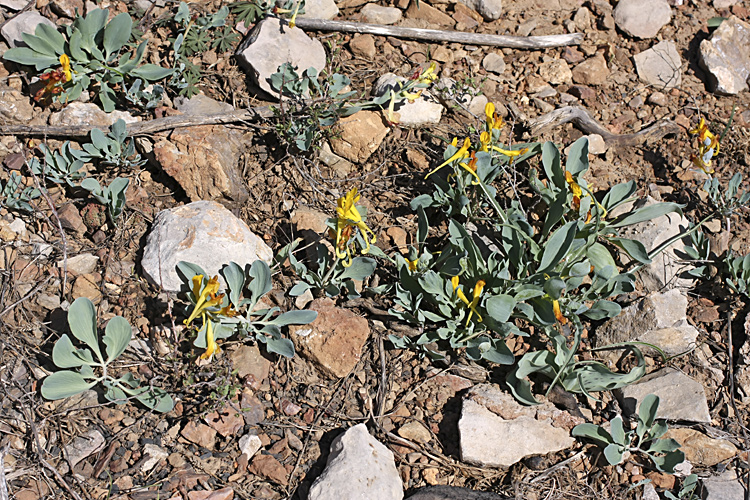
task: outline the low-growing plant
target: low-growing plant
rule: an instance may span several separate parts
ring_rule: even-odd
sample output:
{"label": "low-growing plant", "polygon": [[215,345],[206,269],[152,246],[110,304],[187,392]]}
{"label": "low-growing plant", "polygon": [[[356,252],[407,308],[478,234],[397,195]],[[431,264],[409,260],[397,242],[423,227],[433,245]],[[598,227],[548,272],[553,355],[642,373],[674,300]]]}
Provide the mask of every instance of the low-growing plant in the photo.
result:
{"label": "low-growing plant", "polygon": [[172,410],[174,403],[170,395],[160,388],[141,385],[140,381],[129,371],[116,378],[112,372],[112,364],[127,348],[132,336],[132,329],[127,320],[120,316],[114,317],[107,323],[102,341],[106,347],[106,358],[103,356],[97,326],[97,316],[93,305],[89,299],[81,297],[75,300],[68,310],[68,322],[71,334],[88,347],[76,348],[68,335],[64,333],[55,344],[52,353],[52,360],[58,368],[77,368],[77,371],[69,370],[56,371],[44,379],[41,390],[42,396],[51,400],[63,399],[88,390],[101,383],[105,390],[104,397],[117,404],[124,404],[131,398],[135,398],[148,408],[164,413]]}
{"label": "low-growing plant", "polygon": [[[575,361],[581,332],[578,316],[597,321],[616,316],[622,308],[610,298],[634,291],[634,275],[619,272],[615,257],[620,250],[639,263],[650,263],[652,257],[641,243],[619,236],[619,229],[672,212],[681,213],[679,205],[668,203],[650,205],[612,218],[612,210],[632,200],[636,189],[634,181],[616,185],[599,202],[588,189],[584,176],[588,168],[588,144],[585,138],[573,143],[564,169],[556,146],[548,142],[541,147],[543,168],[547,178],[542,182],[532,170],[530,181],[544,205],[539,223],[530,220],[523,206],[513,199],[505,209],[498,205],[496,188],[485,183],[495,175],[485,173],[498,168],[494,155],[503,156],[506,163],[524,154],[523,150],[507,150],[496,145],[499,129],[493,107],[487,106],[487,129],[480,136],[476,150],[472,152],[470,140],[447,147],[445,162],[428,174],[428,178],[446,166],[453,170],[443,183],[470,189],[477,202],[472,212],[484,231],[481,239],[473,236],[461,222],[449,218],[447,243],[433,251],[426,246],[427,224],[424,208],[434,207],[434,197],[424,195],[411,202],[419,216],[418,249],[401,261],[392,314],[424,331],[417,340],[390,338],[396,346],[445,343],[452,348],[465,348],[467,357],[511,365],[515,361],[504,341],[510,335],[526,335],[523,325],[533,325],[546,334],[555,349],[526,353],[508,380],[516,396],[525,403],[535,403],[526,377],[535,372],[549,377],[553,385],[560,383],[570,390],[582,392],[612,388],[637,380],[643,373],[642,357],[636,346],[629,346],[641,362],[628,374],[614,374],[601,364]],[[555,330],[571,322],[573,338],[567,339]]]}
{"label": "low-growing plant", "polygon": [[81,183],[81,187],[87,190],[98,202],[107,207],[110,220],[116,224],[126,205],[126,192],[130,182],[128,178],[117,177],[108,186],[101,186],[96,179],[90,177],[85,179]]}
{"label": "low-growing plant", "polygon": [[689,474],[684,480],[677,494],[667,491],[664,492],[665,497],[669,500],[694,500],[698,498],[695,494],[695,490],[698,485],[698,476],[695,474]]}
{"label": "low-growing plant", "polygon": [[88,159],[98,159],[103,165],[127,168],[137,168],[145,164],[147,160],[141,158],[140,154],[136,153],[134,140],[128,140],[127,126],[124,120],[118,119],[111,127],[110,131],[106,135],[99,129],[95,128],[91,131],[90,136],[91,142],[83,144],[83,149],[88,155]]}
{"label": "low-growing plant", "polygon": [[161,80],[172,74],[173,70],[152,64],[141,64],[147,45],[147,41],[141,42],[134,51],[124,48],[131,37],[133,21],[129,14],[121,13],[107,23],[109,11],[105,9],[95,9],[84,17],[78,15],[70,25],[57,29],[42,23],[38,24],[34,35],[23,33],[22,37],[27,46],[9,49],[3,56],[6,60],[35,67],[36,71],[43,72],[39,78],[47,83],[34,97],[39,101],[50,99],[64,103],[77,99],[82,93],[93,89],[105,112],[114,111],[118,100],[118,90],[139,80],[151,82]]}
{"label": "low-growing plant", "polygon": [[376,260],[371,257],[359,256],[353,257],[353,253],[370,254],[381,257],[388,257],[377,247],[372,245],[376,240],[374,233],[366,224],[367,209],[356,204],[360,197],[355,188],[337,200],[337,217],[327,219],[326,224],[329,229],[329,235],[333,243],[333,249],[323,243],[316,244],[316,262],[306,264],[298,259],[293,253],[302,240],[297,240],[284,247],[278,254],[277,261],[282,262],[287,259],[292,269],[301,280],[289,292],[291,296],[298,296],[310,290],[317,295],[324,293],[331,298],[345,292],[349,298],[359,297],[359,293],[356,289],[355,281],[361,281],[372,275],[376,268]]}
{"label": "low-growing plant", "polygon": [[8,209],[12,210],[30,212],[34,211],[31,205],[33,200],[41,196],[39,189],[24,185],[23,176],[15,171],[10,171],[9,178],[5,184],[0,181],[0,205]]}
{"label": "low-growing plant", "polygon": [[[288,357],[294,357],[294,346],[290,340],[282,337],[281,328],[285,326],[307,324],[315,320],[318,312],[296,310],[282,313],[278,307],[262,308],[258,302],[272,289],[271,270],[264,261],[257,260],[246,270],[232,261],[221,269],[221,274],[227,285],[227,293],[219,293],[220,284],[217,276],[211,277],[198,265],[180,261],[176,267],[188,291],[187,297],[191,305],[188,308],[189,313],[185,323],[189,327],[196,319],[201,318],[202,324],[198,330],[194,345],[207,350],[201,355],[201,359],[209,359],[220,350],[217,341],[237,334],[240,338],[253,337],[257,342],[265,344],[268,351]],[[242,298],[245,291],[249,292],[249,298]]]}
{"label": "low-growing plant", "polygon": [[659,402],[658,396],[650,394],[643,399],[638,410],[636,428],[626,432],[623,423],[622,417],[618,416],[611,420],[609,432],[602,427],[589,423],[580,424],[573,428],[572,432],[573,436],[589,440],[603,447],[603,453],[609,464],[614,465],[621,464],[633,453],[645,455],[654,465],[661,472],[673,473],[675,466],[683,462],[685,457],[678,442],[670,438],[662,438],[668,429],[666,421],[656,419]]}
{"label": "low-growing plant", "polygon": [[241,1],[230,4],[230,8],[233,14],[235,14],[237,22],[243,22],[245,26],[249,26],[257,21],[270,15],[274,15],[291,19],[290,26],[294,27],[294,21],[297,15],[305,13],[305,0],[279,0],[275,1],[269,0],[252,0],[250,1]]}

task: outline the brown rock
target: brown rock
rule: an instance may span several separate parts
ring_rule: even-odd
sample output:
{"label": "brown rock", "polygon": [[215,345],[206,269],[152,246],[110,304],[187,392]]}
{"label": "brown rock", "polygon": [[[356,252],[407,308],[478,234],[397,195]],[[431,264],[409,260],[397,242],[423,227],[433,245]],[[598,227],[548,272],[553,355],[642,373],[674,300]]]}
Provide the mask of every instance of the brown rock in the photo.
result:
{"label": "brown rock", "polygon": [[68,203],[57,209],[58,217],[63,228],[74,231],[77,233],[82,234],[86,233],[87,228],[77,208],[72,203]]}
{"label": "brown rock", "polygon": [[568,93],[582,100],[588,100],[596,98],[596,92],[588,86],[582,85],[574,85],[569,89]]}
{"label": "brown rock", "polygon": [[74,19],[76,15],[76,11],[80,12],[84,12],[84,4],[83,0],[53,0],[50,4],[51,8],[57,15],[69,18],[70,19]]}
{"label": "brown rock", "polygon": [[542,63],[539,68],[539,74],[545,81],[552,85],[557,85],[571,82],[571,71],[566,61],[561,59],[553,59],[553,60]]}
{"label": "brown rock", "polygon": [[315,321],[307,325],[289,326],[290,336],[300,354],[311,361],[325,374],[332,377],[344,377],[354,368],[361,358],[361,351],[370,334],[370,330],[367,320],[355,314],[349,310],[336,307],[331,299],[315,299],[308,308],[319,313]]}
{"label": "brown rock", "polygon": [[188,492],[188,500],[233,500],[234,496],[234,492],[232,487],[226,487],[219,490],[211,491],[196,491]]}
{"label": "brown rock", "polygon": [[574,82],[586,85],[600,85],[605,82],[610,73],[605,60],[602,54],[598,53],[597,54],[576,66],[572,71],[572,78]]}
{"label": "brown rock", "polygon": [[349,44],[350,49],[355,56],[361,57],[367,59],[373,59],[377,52],[375,45],[375,40],[373,36],[368,34],[358,34],[353,37]]}
{"label": "brown rock", "polygon": [[327,233],[327,228],[326,221],[330,216],[322,212],[306,207],[300,207],[293,213],[291,221],[296,227],[297,231],[302,232],[310,232],[317,236]]}
{"label": "brown rock", "polygon": [[727,461],[736,455],[738,450],[732,443],[726,440],[713,439],[698,431],[688,428],[677,428],[668,430],[663,438],[672,438],[681,444],[681,449],[685,454],[685,458],[693,464],[698,466],[711,467],[721,462]]}
{"label": "brown rock", "polygon": [[265,408],[261,401],[254,395],[251,390],[245,389],[242,394],[240,404],[243,416],[247,425],[253,427],[265,419]]}
{"label": "brown rock", "polygon": [[23,124],[29,121],[33,118],[33,112],[34,108],[29,98],[25,96],[19,90],[0,90],[0,117],[2,117],[4,123],[9,125],[16,124]]}
{"label": "brown rock", "polygon": [[230,357],[234,368],[236,369],[240,378],[247,378],[250,385],[260,387],[263,381],[268,377],[271,363],[262,356],[256,345],[249,346],[243,345],[233,352]]}
{"label": "brown rock", "polygon": [[85,297],[91,300],[94,304],[98,304],[102,298],[102,294],[99,288],[99,283],[101,280],[101,276],[97,273],[92,273],[79,276],[75,281],[73,285],[72,294],[73,298]]}
{"label": "brown rock", "polygon": [[288,485],[288,473],[282,464],[271,455],[259,454],[261,455],[256,455],[252,462],[248,467],[248,471],[253,474],[261,476],[283,486]]}
{"label": "brown rock", "polygon": [[423,444],[427,443],[431,440],[432,436],[429,430],[420,422],[412,420],[399,428],[398,432],[399,436],[412,441]]}
{"label": "brown rock", "polygon": [[429,170],[430,166],[430,163],[427,157],[422,153],[416,150],[410,150],[412,149],[406,151],[406,158],[412,166],[414,168],[418,170]]}
{"label": "brown rock", "polygon": [[237,434],[243,429],[245,422],[241,412],[235,409],[232,406],[228,405],[223,408],[218,409],[213,412],[206,415],[205,420],[208,424],[220,434],[225,437]]}
{"label": "brown rock", "polygon": [[388,127],[384,124],[380,114],[372,111],[361,111],[353,115],[339,120],[341,135],[331,140],[331,148],[337,154],[355,163],[361,163],[367,160],[374,151],[378,148],[389,131]]}
{"label": "brown rock", "polygon": [[392,226],[386,230],[386,234],[390,237],[396,247],[402,252],[407,250],[407,235],[406,231],[402,228],[397,226]]}
{"label": "brown rock", "polygon": [[575,64],[580,62],[584,60],[584,56],[581,52],[576,49],[572,47],[566,47],[563,51],[562,58],[566,61],[571,64]]}
{"label": "brown rock", "polygon": [[243,137],[240,132],[218,125],[190,127],[176,130],[170,134],[168,139],[161,138],[153,147],[153,155],[163,169],[179,183],[191,201],[206,200],[214,200],[240,204],[247,200],[249,194],[238,165],[243,148]]}
{"label": "brown rock", "polygon": [[445,27],[454,27],[455,21],[449,15],[430,5],[425,2],[416,2],[412,1],[406,11],[406,15],[407,19],[415,19],[427,21],[430,24]]}
{"label": "brown rock", "polygon": [[190,421],[183,429],[181,433],[184,438],[202,447],[210,450],[214,448],[216,437],[216,431],[207,425],[194,421]]}

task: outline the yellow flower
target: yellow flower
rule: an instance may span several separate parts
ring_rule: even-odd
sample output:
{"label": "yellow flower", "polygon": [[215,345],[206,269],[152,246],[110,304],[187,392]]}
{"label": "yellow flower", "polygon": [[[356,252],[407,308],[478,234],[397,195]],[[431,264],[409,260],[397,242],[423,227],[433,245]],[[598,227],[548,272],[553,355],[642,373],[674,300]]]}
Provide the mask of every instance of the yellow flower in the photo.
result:
{"label": "yellow flower", "polygon": [[[366,244],[366,248],[362,250],[362,254],[367,254],[370,250],[370,244],[376,242],[376,236],[372,230],[365,224],[355,204],[361,198],[355,187],[344,196],[338,199],[337,204],[337,220],[336,249],[337,257],[342,259],[348,256],[348,262],[343,263],[346,268],[351,264],[351,254],[347,244],[351,235],[351,228],[357,227],[361,232]],[[367,233],[371,233],[372,237],[368,238]]]}
{"label": "yellow flower", "polygon": [[560,306],[558,300],[553,300],[553,309],[555,317],[557,321],[564,325],[568,322],[567,318],[562,314]]}
{"label": "yellow flower", "polygon": [[474,313],[476,313],[478,321],[481,322],[482,318],[476,308],[478,304],[481,294],[486,283],[484,280],[478,280],[474,288],[472,302],[469,301],[459,286],[459,276],[455,276],[450,279],[454,290],[458,297],[466,306],[470,310],[466,325],[468,325]]}
{"label": "yellow flower", "polygon": [[419,75],[418,78],[419,83],[424,84],[429,84],[437,79],[436,68],[436,62],[431,62],[428,68]]}
{"label": "yellow flower", "polygon": [[[447,165],[459,159],[459,165],[473,175],[476,179],[476,183],[482,182],[481,180],[475,171],[470,168],[466,163],[460,161],[470,156],[468,151],[471,146],[470,139],[467,137],[459,150],[447,160],[426,175],[425,179]],[[455,137],[451,144],[456,147],[458,143],[458,139]]]}
{"label": "yellow flower", "polygon": [[417,270],[417,264],[419,259],[411,260],[410,261],[407,257],[406,261],[408,265],[408,269],[413,272]]}
{"label": "yellow flower", "polygon": [[200,289],[204,275],[197,275],[192,278],[192,293],[194,298],[197,298],[194,308],[189,317],[185,320],[184,324],[188,325],[199,316],[204,316],[208,308],[220,306],[223,300],[224,294],[217,294],[219,287],[218,275],[211,278],[202,291]]}
{"label": "yellow flower", "polygon": [[487,130],[491,132],[494,129],[499,129],[504,126],[504,122],[502,118],[497,115],[496,110],[494,103],[488,102],[485,107],[486,121]]}
{"label": "yellow flower", "polygon": [[65,82],[68,82],[72,80],[72,74],[69,57],[65,54],[62,54],[59,59],[62,66],[62,70],[65,77]]}
{"label": "yellow flower", "polygon": [[697,134],[700,142],[698,150],[698,155],[691,155],[692,162],[706,173],[711,174],[715,172],[711,165],[711,159],[719,154],[720,146],[718,139],[708,128],[703,117],[698,124],[694,129],[688,131],[692,134]]}
{"label": "yellow flower", "polygon": [[[206,350],[200,357],[200,359],[211,359],[212,356],[220,352],[218,345],[215,340],[213,332],[212,322],[208,319],[206,326]],[[205,321],[205,315],[204,317],[204,323]]]}

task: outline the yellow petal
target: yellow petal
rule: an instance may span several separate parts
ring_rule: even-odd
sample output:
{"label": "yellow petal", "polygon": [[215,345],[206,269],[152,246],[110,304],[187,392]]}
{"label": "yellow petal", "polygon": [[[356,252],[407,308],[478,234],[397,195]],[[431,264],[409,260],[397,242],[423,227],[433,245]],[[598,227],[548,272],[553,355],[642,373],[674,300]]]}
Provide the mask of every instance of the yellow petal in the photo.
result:
{"label": "yellow petal", "polygon": [[[463,145],[457,152],[444,162],[426,175],[425,179],[445,166],[449,164],[458,159],[461,159],[468,156],[468,150],[471,145],[470,139],[467,137],[464,141]],[[457,138],[454,138],[454,145],[457,144]]]}

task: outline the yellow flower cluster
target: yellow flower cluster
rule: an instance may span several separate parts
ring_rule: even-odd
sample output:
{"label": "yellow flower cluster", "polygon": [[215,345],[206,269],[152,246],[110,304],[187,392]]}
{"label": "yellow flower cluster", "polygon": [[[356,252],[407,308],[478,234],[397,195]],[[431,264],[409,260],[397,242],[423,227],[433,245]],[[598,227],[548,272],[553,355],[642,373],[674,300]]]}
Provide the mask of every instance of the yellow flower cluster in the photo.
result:
{"label": "yellow flower cluster", "polygon": [[[336,212],[337,212],[335,243],[335,249],[337,257],[343,260],[343,267],[349,267],[352,263],[352,257],[349,242],[354,228],[358,228],[361,232],[366,245],[365,249],[362,250],[362,254],[367,254],[370,250],[370,244],[376,242],[376,236],[372,230],[365,224],[355,204],[361,198],[355,187],[344,196],[338,199]],[[371,235],[370,239],[367,233]]]}
{"label": "yellow flower cluster", "polygon": [[477,319],[480,323],[483,319],[476,308],[479,302],[483,289],[486,284],[484,280],[478,280],[474,287],[472,300],[470,302],[459,286],[459,276],[453,276],[451,281],[453,289],[457,296],[466,306],[470,311],[467,319],[466,326],[468,326],[471,319],[474,314],[477,314]]}
{"label": "yellow flower cluster", "polygon": [[693,129],[689,131],[692,134],[697,134],[700,142],[698,151],[698,155],[692,155],[691,159],[694,164],[703,170],[706,174],[713,174],[714,170],[711,164],[712,158],[718,155],[720,147],[718,139],[708,128],[703,117],[701,118],[699,124]]}
{"label": "yellow flower cluster", "polygon": [[220,284],[217,275],[209,279],[205,287],[201,291],[201,286],[205,276],[199,274],[192,278],[192,294],[196,301],[193,310],[188,318],[184,322],[185,325],[190,325],[196,318],[200,316],[206,329],[206,339],[207,349],[205,353],[200,356],[201,359],[209,359],[216,353],[221,352],[215,340],[213,330],[213,323],[208,315],[219,315],[229,317],[237,316],[237,312],[233,309],[231,304],[221,307],[225,295],[218,293]]}

